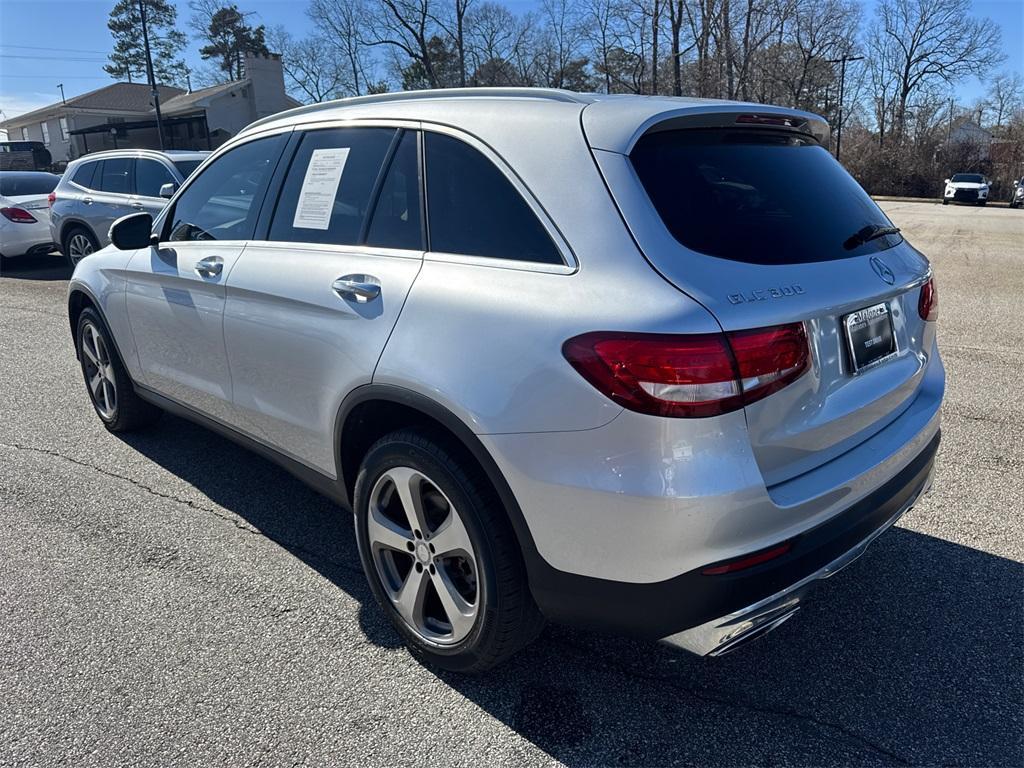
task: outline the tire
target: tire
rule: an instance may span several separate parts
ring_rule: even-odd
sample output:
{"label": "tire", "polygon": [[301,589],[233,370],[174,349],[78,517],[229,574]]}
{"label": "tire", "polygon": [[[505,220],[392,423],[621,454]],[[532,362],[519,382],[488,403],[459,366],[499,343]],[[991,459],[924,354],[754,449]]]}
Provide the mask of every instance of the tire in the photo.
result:
{"label": "tire", "polygon": [[982,200],[984,201],[979,201],[978,204],[980,206],[985,206],[987,202],[988,201]]}
{"label": "tire", "polygon": [[949,204],[949,200],[947,198],[943,198],[942,203],[942,205],[947,205]]}
{"label": "tire", "polygon": [[87,392],[94,409],[106,428],[113,433],[129,432],[153,424],[163,414],[160,409],[138,397],[128,374],[109,335],[106,325],[94,309],[86,307],[79,317],[76,332],[76,345]]}
{"label": "tire", "polygon": [[[384,436],[367,451],[356,481],[353,505],[357,540],[362,564],[373,595],[415,657],[428,664],[460,673],[481,672],[502,663],[536,638],[545,623],[530,594],[520,549],[508,516],[486,476],[461,446],[443,434],[427,429],[405,429]],[[405,511],[409,500],[418,497],[421,514],[408,515]],[[451,556],[443,557],[440,543],[434,551],[435,542],[443,542]],[[406,488],[406,504],[401,503],[399,486]],[[401,594],[420,596],[403,602]],[[447,603],[441,599],[442,590],[448,590]]]}
{"label": "tire", "polygon": [[61,249],[73,270],[84,255],[87,255],[99,249],[99,244],[93,233],[83,226],[72,226],[64,234],[61,245]]}

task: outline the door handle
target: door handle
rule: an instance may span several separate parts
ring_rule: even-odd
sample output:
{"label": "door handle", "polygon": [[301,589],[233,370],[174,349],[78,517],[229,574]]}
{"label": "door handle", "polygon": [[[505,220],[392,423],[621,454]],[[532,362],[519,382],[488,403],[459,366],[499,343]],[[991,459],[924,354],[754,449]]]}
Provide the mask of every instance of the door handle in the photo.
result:
{"label": "door handle", "polygon": [[199,276],[209,278],[216,277],[220,275],[223,269],[223,259],[218,256],[209,256],[197,262],[194,270]]}
{"label": "door handle", "polygon": [[375,276],[358,274],[359,275],[346,275],[335,280],[332,284],[332,288],[336,294],[345,299],[353,299],[358,303],[366,303],[378,297],[381,290],[379,281]]}
{"label": "door handle", "polygon": [[81,200],[84,204],[89,205],[93,204],[94,200],[92,197],[85,197]]}

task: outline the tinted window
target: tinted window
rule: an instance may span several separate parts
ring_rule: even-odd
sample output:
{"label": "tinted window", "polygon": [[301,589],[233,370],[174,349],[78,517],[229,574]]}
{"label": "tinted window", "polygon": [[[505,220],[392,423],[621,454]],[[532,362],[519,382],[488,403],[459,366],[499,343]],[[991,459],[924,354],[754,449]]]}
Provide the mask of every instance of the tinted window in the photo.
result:
{"label": "tinted window", "polygon": [[130,175],[132,160],[129,158],[105,159],[101,165],[98,174],[98,179],[93,181],[97,189],[110,193],[125,194],[130,193]]}
{"label": "tinted window", "polygon": [[345,128],[309,132],[304,137],[292,161],[278,200],[269,235],[270,240],[345,245],[357,244],[382,165],[396,131],[388,128]]}
{"label": "tinted window", "polygon": [[983,176],[979,174],[955,174],[951,180],[952,182],[975,183],[981,184],[984,180]]}
{"label": "tinted window", "polygon": [[20,173],[0,173],[0,195],[9,197],[27,195],[43,195],[53,191],[60,177],[45,173],[24,174]]}
{"label": "tinted window", "polygon": [[172,241],[205,240],[238,240],[251,238],[263,196],[281,150],[283,134],[247,142],[223,154],[189,185],[177,200],[173,212],[168,218],[170,225],[165,231],[165,238]]}
{"label": "tinted window", "polygon": [[161,163],[155,160],[147,159],[138,159],[136,163],[135,176],[135,190],[138,195],[154,197],[159,197],[160,189],[164,184],[171,183],[177,184],[177,180],[170,171]]}
{"label": "tinted window", "polygon": [[201,164],[202,160],[178,160],[173,162],[178,171],[181,175],[183,179],[187,179],[196,169]]}
{"label": "tinted window", "polygon": [[831,260],[882,250],[899,242],[899,235],[886,235],[866,242],[850,241],[853,235],[868,228],[892,226],[886,217],[848,173],[813,139],[772,131],[681,130],[649,134],[640,139],[630,157],[642,183],[669,232],[685,247],[720,258],[762,264],[802,263]]}
{"label": "tinted window", "polygon": [[563,260],[533,212],[519,193],[493,163],[472,147],[456,139],[436,133],[425,133],[425,146],[428,213],[430,248],[434,251],[498,258],[561,264]]}
{"label": "tinted window", "polygon": [[368,245],[383,247],[419,250],[423,249],[416,133],[407,131],[403,135],[392,159],[375,206],[366,241]]}
{"label": "tinted window", "polygon": [[98,167],[102,163],[94,162],[90,162],[82,165],[76,170],[72,178],[73,182],[87,189],[94,189],[94,174]]}

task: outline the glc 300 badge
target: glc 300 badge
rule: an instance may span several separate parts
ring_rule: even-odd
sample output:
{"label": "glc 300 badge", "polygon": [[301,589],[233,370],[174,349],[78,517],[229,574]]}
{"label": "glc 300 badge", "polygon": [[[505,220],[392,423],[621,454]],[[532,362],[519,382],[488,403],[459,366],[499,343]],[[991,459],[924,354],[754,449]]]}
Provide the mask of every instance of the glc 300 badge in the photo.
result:
{"label": "glc 300 badge", "polygon": [[791,285],[752,290],[736,293],[728,294],[728,300],[735,305],[745,303],[757,302],[772,299],[791,297],[805,293],[804,289],[798,284],[791,284]]}

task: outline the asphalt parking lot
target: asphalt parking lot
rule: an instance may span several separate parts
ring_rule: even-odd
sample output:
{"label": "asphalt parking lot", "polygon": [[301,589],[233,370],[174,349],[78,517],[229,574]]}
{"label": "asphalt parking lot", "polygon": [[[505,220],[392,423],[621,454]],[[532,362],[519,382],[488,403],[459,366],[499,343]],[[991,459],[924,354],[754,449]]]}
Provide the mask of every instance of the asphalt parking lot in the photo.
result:
{"label": "asphalt parking lot", "polygon": [[363,581],[348,516],[272,465],[187,422],[167,417],[154,431],[120,438],[106,432],[92,412],[73,356],[64,303],[68,270],[57,257],[14,260],[0,276],[0,764],[38,765],[510,765],[1024,765],[1024,400],[1020,395],[1024,342],[1024,212],[890,201],[882,205],[914,244],[933,260],[940,292],[940,338],[949,378],[936,489],[850,569],[823,585],[801,615],[764,639],[720,660],[701,660],[649,644],[554,628],[506,667],[478,679],[438,674],[413,662],[380,615]]}

